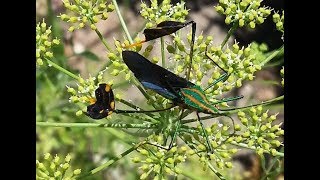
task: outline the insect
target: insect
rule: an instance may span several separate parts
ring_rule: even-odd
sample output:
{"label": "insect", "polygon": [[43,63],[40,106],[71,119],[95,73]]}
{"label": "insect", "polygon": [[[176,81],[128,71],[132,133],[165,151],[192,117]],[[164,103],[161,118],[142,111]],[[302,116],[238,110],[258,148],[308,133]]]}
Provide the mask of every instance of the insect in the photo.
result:
{"label": "insect", "polygon": [[99,86],[95,91],[95,95],[96,99],[91,105],[87,106],[87,112],[85,112],[86,115],[94,119],[101,119],[106,117],[114,112],[115,108],[115,106],[114,95],[110,85],[106,84],[102,83],[104,84],[99,84]]}
{"label": "insect", "polygon": [[[177,130],[178,130],[184,109],[189,109],[195,111],[199,122],[203,130],[210,152],[212,148],[205,130],[200,118],[199,113],[222,115],[226,116],[222,110],[215,107],[219,103],[237,100],[242,98],[244,96],[238,96],[219,100],[212,104],[207,98],[204,91],[213,86],[219,82],[224,81],[228,78],[228,73],[216,63],[206,54],[207,57],[224,72],[221,76],[217,79],[208,87],[204,89],[189,81],[189,77],[193,54],[193,49],[196,27],[196,23],[192,21],[185,23],[170,21],[164,21],[155,28],[144,30],[145,40],[137,43],[126,46],[126,48],[136,46],[143,43],[175,32],[191,23],[192,25],[192,36],[190,53],[189,53],[191,62],[188,70],[186,79],[178,76],[162,67],[152,63],[150,61],[134,51],[122,51],[122,57],[128,68],[132,71],[134,75],[145,88],[150,89],[154,91],[173,102],[173,106],[165,109],[146,111],[140,111],[118,110],[115,109],[114,97],[110,86],[105,84],[100,84],[96,91],[95,90],[97,100],[92,104],[87,107],[87,115],[95,119],[100,119],[109,115],[113,112],[118,113],[133,113],[156,112],[167,110],[177,106],[182,107],[182,112],[172,139],[175,139]],[[172,140],[168,148],[172,146]],[[233,123],[233,119],[230,117]]]}
{"label": "insect", "polygon": [[[220,115],[224,115],[223,110],[219,110],[215,105],[223,102],[227,102],[237,100],[242,98],[244,96],[239,96],[223,99],[218,101],[214,103],[210,103],[206,96],[204,91],[201,87],[196,85],[188,80],[178,76],[171,72],[157,65],[152,63],[141,55],[133,51],[123,51],[122,54],[123,59],[126,64],[143,86],[154,91],[173,102],[173,107],[178,106],[182,107],[184,109],[189,109],[195,111],[202,128],[204,129],[202,122],[200,120],[199,113],[211,114]],[[214,82],[213,82],[212,86],[217,83],[223,80],[226,75],[223,75]],[[208,147],[210,148],[209,140],[207,138]],[[202,132],[206,133],[205,131]]]}

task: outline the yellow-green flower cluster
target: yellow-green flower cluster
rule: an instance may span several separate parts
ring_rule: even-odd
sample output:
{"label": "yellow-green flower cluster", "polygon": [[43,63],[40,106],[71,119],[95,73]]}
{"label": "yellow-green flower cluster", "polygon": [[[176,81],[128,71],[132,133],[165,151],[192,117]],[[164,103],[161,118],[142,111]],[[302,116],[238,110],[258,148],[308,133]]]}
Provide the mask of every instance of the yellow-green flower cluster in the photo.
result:
{"label": "yellow-green flower cluster", "polygon": [[64,159],[55,154],[54,158],[50,153],[46,153],[45,155],[44,153],[43,163],[38,160],[36,160],[36,178],[37,180],[44,179],[53,180],[60,179],[69,180],[76,179],[76,176],[80,174],[81,173],[81,169],[77,169],[73,170],[72,171],[70,163],[71,159],[71,155],[68,154]]}
{"label": "yellow-green flower cluster", "polygon": [[284,146],[282,142],[277,139],[284,135],[284,130],[280,128],[281,124],[274,124],[277,114],[271,115],[268,114],[268,110],[263,112],[262,106],[258,106],[250,108],[248,114],[242,111],[238,112],[238,116],[243,125],[246,127],[239,136],[235,137],[234,142],[237,143],[242,143],[246,144],[250,148],[255,149],[258,154],[261,155],[264,153],[269,153],[276,157],[278,152],[276,149],[280,146]]}
{"label": "yellow-green flower cluster", "polygon": [[283,41],[284,35],[284,25],[283,27],[284,23],[284,11],[282,11],[282,15],[280,17],[280,14],[276,13],[273,14],[273,21],[276,25],[277,30],[281,32],[282,32],[282,37],[281,37]]}
{"label": "yellow-green flower cluster", "polygon": [[[83,78],[79,76],[79,78],[76,91],[74,88],[67,86],[67,90],[71,95],[68,102],[75,103],[90,104],[94,102],[95,102],[95,91],[98,87],[98,85],[102,82],[103,78],[103,75],[105,71],[100,71],[96,79],[96,77],[91,77],[91,76],[87,79],[83,79]],[[82,115],[83,111],[87,111],[85,110],[80,110],[75,114],[79,116]],[[108,82],[108,84],[112,84],[112,82]]]}
{"label": "yellow-green flower cluster", "polygon": [[[213,151],[214,152],[210,152],[210,150],[207,146],[207,142],[204,134],[200,125],[197,128],[200,133],[193,133],[193,135],[186,134],[181,137],[193,150],[188,151],[188,155],[198,154],[200,157],[200,161],[205,169],[208,167],[208,163],[210,160],[214,162],[216,166],[221,169],[226,168],[232,168],[231,158],[233,154],[234,154],[239,150],[237,149],[228,147],[227,144],[233,141],[234,138],[232,137],[233,131],[239,131],[239,125],[236,125],[235,128],[225,125],[218,123],[212,123],[211,127],[207,127],[205,130],[208,136],[209,142]],[[198,134],[202,134],[201,136]]]}
{"label": "yellow-green flower cluster", "polygon": [[108,17],[108,13],[114,11],[115,7],[112,3],[107,4],[106,0],[77,0],[71,1],[67,0],[63,0],[63,3],[66,8],[67,9],[73,13],[67,14],[62,14],[59,16],[62,20],[71,24],[73,25],[69,27],[68,31],[72,32],[76,29],[80,29],[85,27],[87,23],[89,25],[91,29],[96,30],[96,27],[97,28],[95,24],[100,20],[98,19],[106,20]]}
{"label": "yellow-green flower cluster", "polygon": [[[255,55],[251,48],[251,44],[247,47],[241,47],[236,43],[232,45],[232,48],[227,47],[225,50],[222,50],[220,46],[216,47],[211,47],[208,51],[209,56],[222,68],[227,71],[230,75],[228,79],[224,83],[220,82],[213,86],[212,91],[213,95],[221,94],[223,92],[230,91],[234,87],[242,87],[242,80],[254,80],[254,73],[259,70],[261,70],[261,66],[257,60]],[[209,79],[208,83],[210,84],[222,74],[218,70],[218,69],[215,65],[215,69]]]}
{"label": "yellow-green flower cluster", "polygon": [[[195,82],[198,85],[202,85],[202,78],[209,75],[208,86],[221,76],[223,75],[223,71],[212,62],[213,61],[230,74],[229,78],[224,82],[220,82],[211,88],[209,88],[206,92],[213,96],[220,95],[224,92],[230,91],[233,87],[242,87],[242,80],[253,80],[255,71],[261,70],[261,67],[256,59],[255,53],[251,50],[251,44],[247,47],[241,47],[235,42],[231,48],[221,49],[221,46],[212,46],[207,48],[211,43],[213,38],[212,36],[204,37],[200,35],[195,40],[191,71],[190,76],[190,80]],[[169,53],[173,54],[173,59],[178,63],[174,71],[177,74],[183,73],[190,65],[190,58],[189,56],[190,50],[186,48],[185,44],[179,36],[175,36],[173,45],[168,45],[167,49]],[[188,42],[190,47],[191,39],[191,34],[188,34]],[[209,56],[212,60],[211,61],[206,55],[206,49]],[[214,100],[214,98],[209,97],[210,100]]]}
{"label": "yellow-green flower cluster", "polygon": [[[123,61],[122,56],[122,46],[119,41],[115,40],[114,45],[115,43],[115,47],[116,45],[115,51],[107,53],[107,58],[111,61],[111,65],[107,68],[109,68],[113,70],[109,73],[114,76],[118,76],[119,74],[124,73],[125,75],[125,79],[128,80],[131,78],[131,73],[130,75],[129,70],[128,68]],[[126,41],[125,44],[130,42]],[[140,47],[139,51],[141,49],[141,45]]]}
{"label": "yellow-green flower cluster", "polygon": [[[203,60],[207,46],[212,42],[213,37],[211,36],[204,38],[205,37],[201,35],[197,37],[195,37],[193,58],[192,59],[192,65],[190,75],[190,80],[194,81],[199,85],[201,85],[201,81],[204,76],[209,70],[213,68],[212,64],[207,64],[207,61],[203,61]],[[177,63],[173,72],[183,77],[184,70],[188,68],[190,65],[190,48],[185,48],[187,47],[183,41],[179,36],[174,36],[174,40],[172,45],[167,45],[167,51],[174,56],[170,59],[172,59]],[[192,39],[191,33],[187,35],[189,46],[190,47],[191,45],[191,37]]]}
{"label": "yellow-green flower cluster", "polygon": [[267,58],[268,52],[269,49],[267,44],[265,43],[258,44],[257,42],[252,42],[250,47],[252,50],[252,54],[256,54],[255,55],[256,58],[255,58],[257,62],[261,62]]}
{"label": "yellow-green flower cluster", "polygon": [[188,15],[188,11],[185,6],[185,2],[180,2],[173,6],[171,3],[171,0],[163,0],[161,4],[158,0],[151,0],[151,5],[149,8],[146,3],[142,2],[141,6],[140,4],[141,10],[140,12],[142,16],[143,17],[148,20],[148,23],[146,24],[146,28],[150,28],[157,24],[158,24],[163,21],[169,21],[167,20],[175,21],[184,22],[187,15]]}
{"label": "yellow-green flower cluster", "polygon": [[239,27],[247,26],[251,28],[255,28],[256,24],[262,24],[266,18],[268,16],[272,13],[269,7],[260,7],[263,0],[219,0],[219,1],[218,5],[214,7],[218,13],[226,15],[225,23],[228,24],[234,23],[238,23]]}
{"label": "yellow-green flower cluster", "polygon": [[284,65],[280,71],[280,72],[282,78],[281,85],[284,86]]}
{"label": "yellow-green flower cluster", "polygon": [[280,17],[280,14],[276,13],[273,14],[273,21],[276,25],[277,30],[283,33],[284,33],[284,26],[283,28],[284,22],[284,11],[282,11],[282,15]]}
{"label": "yellow-green flower cluster", "polygon": [[150,142],[150,144],[147,144],[140,147],[137,150],[141,156],[134,157],[132,160],[135,163],[143,163],[139,168],[143,171],[142,176],[141,174],[140,179],[147,179],[150,174],[154,173],[154,179],[161,179],[160,177],[164,175],[177,175],[181,173],[181,170],[177,166],[185,161],[187,157],[187,147],[183,146],[181,147],[173,147],[169,150],[160,147],[163,143],[163,136],[161,135],[158,136],[152,135]]}
{"label": "yellow-green flower cluster", "polygon": [[43,21],[42,23],[39,22],[36,27],[36,64],[39,66],[43,65],[43,61],[46,59],[50,59],[53,57],[53,53],[51,50],[52,46],[54,46],[60,44],[60,40],[56,38],[54,39],[51,38],[51,26],[47,28],[47,24]]}

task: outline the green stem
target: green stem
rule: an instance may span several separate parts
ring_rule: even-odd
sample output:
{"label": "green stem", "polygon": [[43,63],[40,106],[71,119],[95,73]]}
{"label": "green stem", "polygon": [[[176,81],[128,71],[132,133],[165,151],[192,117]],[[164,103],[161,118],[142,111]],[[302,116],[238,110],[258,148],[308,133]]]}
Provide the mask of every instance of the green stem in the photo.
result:
{"label": "green stem", "polygon": [[224,47],[230,37],[234,32],[238,26],[238,23],[233,23],[233,25],[231,29],[229,30],[227,35],[223,41],[221,45],[221,49]]}
{"label": "green stem", "polygon": [[[219,115],[214,116],[212,115],[208,116],[205,116],[200,118],[200,120],[206,120],[214,118],[219,117]],[[184,120],[183,119],[182,124],[185,124],[195,122],[198,120],[196,119],[186,119],[188,120]]]}
{"label": "green stem", "polygon": [[283,53],[284,51],[284,45],[282,45],[279,49],[275,51],[270,55],[263,61],[260,63],[260,66],[263,66],[272,59],[280,53]]}
{"label": "green stem", "polygon": [[[252,147],[248,147],[248,145],[243,143],[241,143],[231,142],[231,144],[241,147],[253,150],[256,150],[256,148]],[[278,152],[277,151],[276,156],[284,157],[284,153],[280,152]],[[268,153],[268,151],[264,151],[267,153]]]}
{"label": "green stem", "polygon": [[49,65],[50,65],[58,70],[71,77],[79,81],[80,79],[81,78],[77,76],[67,70],[51,61],[52,60],[46,59]]}
{"label": "green stem", "polygon": [[148,101],[150,98],[150,96],[146,93],[142,87],[138,82],[136,78],[132,78],[132,80],[135,85],[136,87],[137,85],[137,87],[145,97]]}
{"label": "green stem", "polygon": [[159,38],[161,39],[161,48],[162,62],[162,67],[165,68],[166,68],[165,65],[165,57],[164,46],[165,42],[164,44],[164,38],[163,37]]}
{"label": "green stem", "polygon": [[95,29],[95,31],[99,38],[107,49],[108,49],[109,52],[112,52],[112,50],[107,43],[107,42],[102,35],[98,29]]}
{"label": "green stem", "polygon": [[145,141],[141,142],[137,144],[121,154],[111,159],[105,163],[98,167],[88,172],[77,177],[77,179],[81,179],[90,175],[96,174],[97,172],[101,171],[106,168],[113,164],[122,158],[129,154],[135,150],[140,146],[146,142],[143,142]]}
{"label": "green stem", "polygon": [[[112,52],[112,50],[109,46],[107,42],[102,35],[98,29],[96,27],[95,31],[99,38],[107,49],[108,49],[109,52]],[[91,24],[95,24],[93,20],[91,19],[93,18],[89,18]]]}
{"label": "green stem", "polygon": [[208,162],[208,165],[211,170],[216,174],[214,175],[217,175],[219,179],[224,180],[226,180],[221,173],[216,170],[211,164],[211,163]]}
{"label": "green stem", "polygon": [[[141,108],[137,106],[136,106],[129,102],[125,100],[121,99],[115,99],[122,103],[138,111],[143,111],[145,110]],[[154,123],[157,123],[157,121],[154,121],[154,115],[151,113],[145,112],[147,113],[143,113],[146,115],[150,117],[151,119],[152,117],[151,121]],[[144,121],[146,120],[145,118]],[[141,120],[143,120],[142,118]]]}
{"label": "green stem", "polygon": [[128,40],[129,40],[130,44],[134,43],[133,42],[132,37],[131,39],[131,35],[130,35],[125,23],[121,14],[116,0],[112,0],[113,3],[115,7],[116,12],[120,21],[122,27],[126,35]]}
{"label": "green stem", "polygon": [[103,124],[97,123],[65,123],[47,122],[36,122],[36,125],[42,127],[68,127],[87,128],[123,128],[127,129],[126,128],[151,129],[155,128],[155,125],[149,124],[119,124],[109,123],[111,124],[105,123],[106,124],[102,123]]}
{"label": "green stem", "polygon": [[[266,174],[260,179],[262,180],[266,179],[268,176],[273,167],[276,165],[277,161],[279,161],[279,159],[278,158],[274,158],[270,164],[270,165],[267,170],[266,170],[264,174]],[[283,148],[282,146],[281,151]]]}

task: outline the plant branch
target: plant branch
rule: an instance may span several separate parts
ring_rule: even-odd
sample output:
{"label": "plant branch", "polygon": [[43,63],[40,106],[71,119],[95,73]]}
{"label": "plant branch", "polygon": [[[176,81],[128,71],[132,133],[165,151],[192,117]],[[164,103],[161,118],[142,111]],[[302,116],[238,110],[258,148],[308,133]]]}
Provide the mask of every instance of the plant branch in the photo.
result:
{"label": "plant branch", "polygon": [[49,65],[50,65],[56,69],[73,78],[79,81],[80,79],[81,78],[75,75],[69,71],[60,66],[56,64],[50,60],[46,58],[45,58]]}
{"label": "plant branch", "polygon": [[149,124],[127,124],[103,123],[65,123],[47,122],[36,122],[36,125],[42,127],[68,127],[87,128],[126,128],[124,129],[131,128],[136,128],[141,129],[139,128],[146,129],[152,129],[156,127],[155,125]]}
{"label": "plant branch", "polygon": [[165,65],[165,57],[164,46],[165,42],[164,44],[164,38],[163,37],[159,38],[161,39],[161,49],[162,63],[162,67],[165,68],[166,68]]}
{"label": "plant branch", "polygon": [[284,51],[284,45],[282,45],[279,49],[275,51],[270,55],[263,61],[260,63],[260,66],[264,66],[265,64],[271,60],[280,53],[283,53]]}
{"label": "plant branch", "polygon": [[226,180],[221,173],[216,170],[211,164],[212,163],[208,162],[208,165],[211,170],[211,171],[215,173],[215,175],[217,175],[219,179],[224,180]]}
{"label": "plant branch", "polygon": [[81,179],[90,175],[96,174],[97,172],[101,171],[106,168],[113,164],[122,158],[129,154],[135,150],[140,146],[146,143],[144,140],[143,142],[141,142],[135,145],[121,154],[111,159],[105,163],[98,167],[84,174],[77,177],[77,179]]}
{"label": "plant branch", "polygon": [[120,21],[122,28],[126,35],[131,45],[133,42],[133,41],[130,34],[128,30],[121,14],[116,0],[112,0],[113,3],[115,7],[116,12]]}
{"label": "plant branch", "polygon": [[99,38],[107,49],[108,49],[109,52],[112,52],[112,50],[108,44],[107,43],[107,42],[102,35],[98,29],[95,29],[95,31]]}
{"label": "plant branch", "polygon": [[227,35],[223,41],[221,45],[221,49],[223,49],[223,48],[227,42],[230,37],[234,32],[238,26],[238,23],[233,23],[233,24],[232,28],[228,31]]}

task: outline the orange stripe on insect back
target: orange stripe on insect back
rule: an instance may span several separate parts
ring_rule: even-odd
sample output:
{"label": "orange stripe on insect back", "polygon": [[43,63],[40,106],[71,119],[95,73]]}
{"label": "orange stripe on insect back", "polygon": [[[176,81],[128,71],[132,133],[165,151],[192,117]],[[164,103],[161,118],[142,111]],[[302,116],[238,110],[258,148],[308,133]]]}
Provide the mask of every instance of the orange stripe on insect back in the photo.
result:
{"label": "orange stripe on insect back", "polygon": [[198,94],[200,97],[201,95],[201,98],[206,102],[204,103],[210,104],[207,99],[206,96],[197,89],[185,88],[182,89],[186,89]]}
{"label": "orange stripe on insect back", "polygon": [[145,42],[147,40],[142,40],[142,41],[131,44],[130,44],[122,47],[126,49],[129,48],[133,47],[138,46]]}
{"label": "orange stripe on insect back", "polygon": [[212,113],[215,113],[213,111],[202,103],[200,102],[196,99],[188,94],[185,94],[182,90],[181,92],[182,94],[189,99],[194,103],[198,105],[200,107]]}

